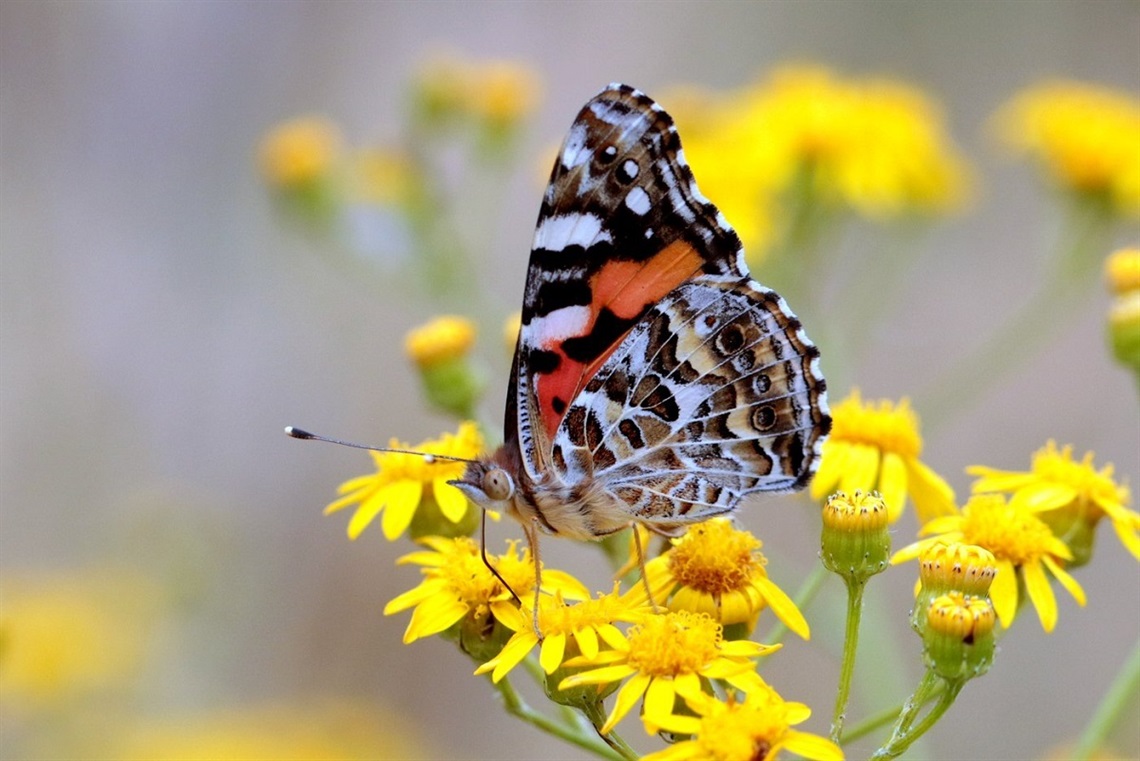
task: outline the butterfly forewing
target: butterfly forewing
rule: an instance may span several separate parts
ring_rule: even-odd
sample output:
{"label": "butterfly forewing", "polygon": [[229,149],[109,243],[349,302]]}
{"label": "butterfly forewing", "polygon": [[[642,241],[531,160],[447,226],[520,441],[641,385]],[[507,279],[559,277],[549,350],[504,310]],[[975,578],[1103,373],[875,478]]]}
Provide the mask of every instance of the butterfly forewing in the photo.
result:
{"label": "butterfly forewing", "polygon": [[625,85],[611,85],[584,106],[573,124],[556,161],[538,220],[525,291],[515,393],[517,421],[508,418],[508,426],[517,424],[528,472],[535,476],[544,466],[551,439],[574,397],[646,311],[682,283],[698,275],[739,277],[745,273],[739,240],[713,205],[699,194],[683,156],[673,120],[649,97]]}
{"label": "butterfly forewing", "polygon": [[801,489],[813,474],[830,422],[817,352],[782,298],[750,279],[739,239],[722,215],[697,189],[671,118],[647,96],[625,85],[611,85],[586,104],[576,119],[559,153],[539,216],[525,289],[521,330],[508,398],[506,453],[500,461],[516,464],[524,501],[521,511],[547,530],[581,538],[599,537],[638,520],[666,534],[732,509],[749,492]]}

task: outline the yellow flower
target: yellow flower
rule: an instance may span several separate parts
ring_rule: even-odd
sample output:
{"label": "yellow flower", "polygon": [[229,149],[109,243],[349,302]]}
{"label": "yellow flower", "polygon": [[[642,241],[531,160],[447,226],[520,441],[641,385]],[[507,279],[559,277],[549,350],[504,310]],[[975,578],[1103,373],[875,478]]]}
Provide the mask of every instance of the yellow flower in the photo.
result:
{"label": "yellow flower", "polygon": [[476,331],[474,324],[462,316],[442,315],[408,332],[405,338],[405,351],[421,367],[429,366],[465,356],[470,350],[475,341]]}
{"label": "yellow flower", "polygon": [[[466,466],[464,462],[438,459],[400,452],[370,452],[377,468],[376,473],[351,479],[339,487],[340,498],[329,504],[323,512],[327,515],[354,504],[358,506],[348,525],[349,539],[356,539],[383,509],[382,530],[387,539],[394,540],[406,530],[421,506],[438,510],[452,525],[458,524],[469,512],[469,502],[460,490],[446,482],[462,476]],[[470,459],[480,454],[485,444],[474,422],[463,422],[455,435],[444,433],[440,439],[425,441],[413,448],[395,439],[390,440],[390,448]]]}
{"label": "yellow flower", "polygon": [[419,75],[416,88],[417,98],[425,116],[434,121],[444,121],[460,117],[471,117],[497,128],[508,128],[514,126],[531,113],[537,105],[541,88],[537,73],[531,68],[516,62],[501,60],[479,61],[465,60],[452,54],[443,54],[435,57],[425,63]]}
{"label": "yellow flower", "polygon": [[336,125],[321,116],[305,116],[287,121],[273,128],[261,141],[259,156],[262,170],[268,182],[272,185],[287,189],[308,185],[328,175],[339,158],[342,150],[342,138]]}
{"label": "yellow flower", "polygon": [[[614,592],[568,605],[560,593],[540,598],[538,619],[543,638],[541,644],[539,662],[546,674],[553,674],[568,659],[581,655],[588,659],[596,658],[599,653],[599,639],[612,647],[619,647],[623,640],[622,633],[613,625],[619,621],[629,622],[638,619],[640,607],[619,596],[616,585]],[[492,672],[492,680],[496,683],[529,654],[539,641],[533,626],[532,610],[515,607],[498,609],[497,618],[515,633],[497,656],[478,668],[475,675]]]}
{"label": "yellow flower", "polygon": [[564,679],[558,686],[561,691],[585,685],[605,686],[629,678],[618,693],[613,708],[600,732],[606,734],[644,697],[642,718],[648,732],[655,733],[672,714],[677,696],[692,697],[702,693],[701,678],[725,680],[734,687],[747,691],[759,687],[764,683],[755,671],[754,657],[774,652],[780,646],[767,646],[747,640],[725,641],[722,637],[722,626],[708,616],[684,611],[647,615],[615,644],[592,659],[576,658],[565,662],[568,667],[597,666]]}
{"label": "yellow flower", "polygon": [[[767,575],[765,568],[767,561],[760,552],[762,542],[747,531],[736,529],[728,519],[715,518],[689,528],[684,536],[674,540],[670,551],[646,563],[646,577],[655,597],[662,595],[671,610],[683,610],[705,614],[724,625],[745,624],[750,632],[762,610],[767,606],[793,631],[804,639],[810,639],[809,626],[793,602]],[[644,585],[639,584],[630,591],[632,596],[644,599]]]}
{"label": "yellow flower", "polygon": [[841,761],[844,757],[842,749],[826,738],[791,728],[810,717],[811,710],[805,704],[785,701],[771,688],[765,685],[749,691],[743,701],[739,702],[730,697],[727,703],[702,693],[685,700],[694,715],[672,715],[662,722],[662,729],[691,737],[668,748],[645,756],[642,761],[774,761],[784,752],[815,761]]}
{"label": "yellow flower", "polygon": [[914,504],[920,525],[938,516],[953,513],[955,502],[953,490],[940,476],[921,461],[922,441],[919,431],[919,420],[905,398],[896,405],[888,400],[864,403],[857,389],[832,409],[833,424],[830,436],[824,443],[822,462],[810,488],[812,497],[818,499],[837,489],[848,493],[878,491],[887,505],[890,521],[898,520],[908,494]]}
{"label": "yellow flower", "polygon": [[1098,470],[1093,466],[1093,452],[1087,452],[1079,463],[1073,459],[1071,445],[1058,450],[1056,443],[1050,439],[1045,447],[1033,454],[1030,472],[1007,471],[981,466],[968,467],[967,472],[979,478],[973,485],[973,492],[1002,492],[1011,494],[1011,504],[1037,513],[1052,526],[1061,529],[1059,536],[1068,542],[1069,533],[1085,525],[1092,531],[1101,518],[1107,515],[1122,543],[1134,557],[1140,558],[1140,514],[1126,508],[1131,499],[1128,486],[1118,485],[1113,478],[1113,466],[1109,464]]}
{"label": "yellow flower", "polygon": [[1140,290],[1140,248],[1133,247],[1119,249],[1113,252],[1107,259],[1105,265],[1105,274],[1113,293],[1120,295]]}
{"label": "yellow flower", "polygon": [[355,196],[362,201],[378,205],[399,205],[407,202],[416,193],[419,182],[414,163],[409,156],[396,150],[376,148],[362,151],[355,157]]}
{"label": "yellow flower", "polygon": [[1140,100],[1130,94],[1103,86],[1073,81],[1058,80],[1044,82],[1022,90],[1000,109],[994,118],[999,135],[1007,145],[1037,161],[1054,182],[1065,189],[1107,197],[1120,213],[1132,216],[1140,215],[1140,118]]}
{"label": "yellow flower", "polygon": [[789,66],[776,70],[771,77],[763,110],[770,120],[776,142],[785,144],[796,165],[812,168],[815,189],[823,200],[838,201],[875,220],[911,211],[940,212],[956,208],[966,196],[967,169],[944,131],[941,111],[924,93],[904,83],[878,78],[844,80],[820,66]]}
{"label": "yellow flower", "polygon": [[960,514],[939,517],[927,523],[920,533],[926,535],[938,535],[915,543],[899,551],[892,559],[893,564],[916,558],[935,542],[972,544],[992,552],[996,560],[997,574],[990,588],[990,596],[1003,627],[1009,628],[1018,610],[1019,579],[1023,584],[1046,632],[1052,632],[1057,620],[1057,603],[1046,573],[1050,572],[1083,607],[1086,596],[1077,581],[1064,570],[1061,563],[1072,558],[1069,548],[1025,505],[1008,503],[1002,494],[984,494],[971,497]]}
{"label": "yellow flower", "polygon": [[[517,622],[517,608],[511,593],[483,562],[479,546],[469,538],[424,537],[421,542],[431,549],[414,552],[399,559],[398,564],[420,564],[425,578],[418,586],[396,597],[385,606],[384,614],[389,615],[414,607],[404,638],[405,643],[442,632],[468,617],[481,626],[492,616],[508,625]],[[512,541],[507,552],[490,558],[497,572],[523,600],[533,594],[535,578],[534,562],[528,549],[520,552]],[[586,599],[590,593],[575,579],[562,571],[542,569],[543,589],[571,599]]]}
{"label": "yellow flower", "polygon": [[133,681],[145,657],[147,644],[160,600],[160,592],[146,579],[132,572],[106,569],[85,569],[80,572],[22,574],[8,569],[0,586],[0,692],[7,707],[40,710],[56,708],[73,698],[120,687]]}

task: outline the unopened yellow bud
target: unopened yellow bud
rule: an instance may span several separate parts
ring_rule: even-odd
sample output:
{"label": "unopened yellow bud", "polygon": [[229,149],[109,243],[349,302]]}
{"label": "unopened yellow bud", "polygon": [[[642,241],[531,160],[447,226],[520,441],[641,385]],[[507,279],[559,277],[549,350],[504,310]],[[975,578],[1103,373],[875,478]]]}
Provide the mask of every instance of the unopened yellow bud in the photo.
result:
{"label": "unopened yellow bud", "polygon": [[311,185],[329,174],[341,153],[342,141],[339,129],[331,121],[318,116],[296,118],[276,126],[262,140],[258,157],[267,182],[276,187],[290,189]]}
{"label": "unopened yellow bud", "polygon": [[1133,247],[1120,249],[1112,253],[1105,262],[1105,272],[1111,291],[1117,294],[1122,294],[1132,291],[1140,291],[1140,248]]}
{"label": "unopened yellow bud", "polygon": [[431,404],[445,412],[465,418],[473,417],[475,405],[483,386],[482,379],[472,366],[468,356],[476,335],[475,327],[468,319],[454,316],[441,316],[408,333],[405,340],[406,351],[420,369],[426,396]]}
{"label": "unopened yellow bud", "polygon": [[952,592],[933,599],[925,614],[926,623],[922,631],[927,666],[947,680],[969,679],[986,673],[992,664],[995,644],[993,633],[996,617],[993,606],[988,598]]}
{"label": "unopened yellow bud", "polygon": [[855,491],[851,497],[841,491],[829,498],[823,509],[823,526],[821,542],[821,560],[829,570],[846,578],[862,581],[887,568],[890,554],[889,513],[879,493]]}

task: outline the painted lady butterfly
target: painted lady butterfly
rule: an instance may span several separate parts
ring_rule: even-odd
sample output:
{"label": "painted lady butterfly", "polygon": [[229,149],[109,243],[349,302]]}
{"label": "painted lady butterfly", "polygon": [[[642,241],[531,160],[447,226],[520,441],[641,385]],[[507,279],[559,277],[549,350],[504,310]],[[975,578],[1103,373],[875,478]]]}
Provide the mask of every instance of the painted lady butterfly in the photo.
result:
{"label": "painted lady butterfly", "polygon": [[781,296],[750,279],[739,238],[722,215],[698,190],[671,117],[646,95],[626,85],[612,84],[583,106],[565,139],[543,199],[529,264],[519,337],[508,390],[504,445],[488,459],[469,464],[463,478],[451,482],[481,507],[506,511],[521,522],[537,565],[539,533],[593,541],[637,523],[663,535],[677,535],[690,525],[734,510],[742,497],[753,492],[797,490],[805,486],[814,473],[830,423],[818,352]]}

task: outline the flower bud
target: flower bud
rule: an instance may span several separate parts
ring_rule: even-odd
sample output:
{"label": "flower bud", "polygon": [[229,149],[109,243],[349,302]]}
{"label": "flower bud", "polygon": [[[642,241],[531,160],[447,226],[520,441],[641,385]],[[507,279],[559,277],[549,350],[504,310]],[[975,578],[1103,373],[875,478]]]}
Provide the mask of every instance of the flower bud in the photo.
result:
{"label": "flower bud", "polygon": [[887,568],[890,552],[890,542],[887,507],[878,492],[855,491],[851,497],[840,491],[829,498],[823,509],[823,524],[821,544],[821,558],[825,568],[849,580],[864,581]]}
{"label": "flower bud", "polygon": [[992,664],[995,646],[994,628],[996,617],[993,606],[988,598],[969,595],[958,592],[951,592],[934,599],[925,612],[925,625],[921,631],[924,643],[924,658],[928,667],[944,679],[952,681],[968,679],[985,674]]}
{"label": "flower bud", "polygon": [[997,571],[995,558],[991,552],[980,547],[955,542],[949,544],[939,541],[928,546],[920,557],[919,581],[920,585],[912,617],[912,628],[921,633],[927,609],[936,598],[952,592],[975,596],[986,596]]}
{"label": "flower bud", "polygon": [[453,316],[440,316],[408,333],[405,340],[406,351],[419,368],[425,393],[430,404],[441,411],[464,418],[474,417],[473,410],[483,386],[482,379],[469,362],[469,353],[476,336],[475,326],[465,318]]}

